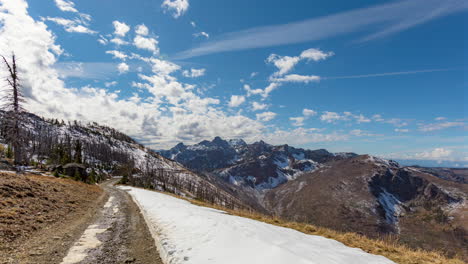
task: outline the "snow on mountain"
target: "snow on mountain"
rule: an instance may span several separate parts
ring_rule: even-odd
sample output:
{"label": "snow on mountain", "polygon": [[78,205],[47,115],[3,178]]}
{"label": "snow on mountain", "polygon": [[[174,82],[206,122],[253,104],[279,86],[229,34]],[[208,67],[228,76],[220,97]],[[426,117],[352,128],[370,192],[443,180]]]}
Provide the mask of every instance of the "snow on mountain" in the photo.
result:
{"label": "snow on mountain", "polygon": [[157,242],[161,257],[165,263],[177,264],[181,263],[200,264],[210,263],[229,264],[263,264],[282,264],[286,263],[303,264],[389,264],[393,262],[382,256],[373,255],[366,253],[360,249],[348,247],[337,241],[318,236],[309,235],[290,229],[272,225],[245,218],[229,215],[222,211],[193,205],[188,202],[160,193],[135,188],[121,187],[129,192],[139,206],[154,237]]}
{"label": "snow on mountain", "polygon": [[238,186],[249,187],[259,191],[271,189],[296,178],[305,172],[309,172],[319,168],[321,164],[329,160],[346,158],[356,154],[348,153],[334,154],[322,149],[320,150],[307,150],[291,147],[287,145],[276,146],[270,145],[262,141],[249,144],[240,139],[232,139],[227,141],[217,137],[210,141],[203,141],[194,145],[186,146],[180,143],[170,150],[159,152],[164,156],[175,160],[196,171],[203,172],[208,172],[217,176],[225,181]]}
{"label": "snow on mountain", "polygon": [[[111,174],[126,172],[129,179],[129,183],[138,186],[157,189],[172,192],[189,197],[201,199],[228,206],[243,207],[239,200],[216,185],[216,181],[201,176],[187,169],[179,163],[164,157],[140,144],[128,136],[114,129],[94,123],[83,124],[79,122],[65,122],[57,120],[47,120],[30,113],[24,113],[22,119],[22,135],[28,143],[23,151],[29,161],[33,161],[45,166],[54,167],[64,165],[62,159],[53,158],[59,149],[61,154],[65,153],[70,157],[74,157],[76,143],[80,142],[82,154],[82,161],[88,169],[93,168],[100,173]],[[0,128],[2,125],[4,112],[0,111]],[[183,150],[186,147],[180,144],[176,148]],[[0,133],[0,144],[5,142]],[[69,158],[67,162],[72,162]]]}

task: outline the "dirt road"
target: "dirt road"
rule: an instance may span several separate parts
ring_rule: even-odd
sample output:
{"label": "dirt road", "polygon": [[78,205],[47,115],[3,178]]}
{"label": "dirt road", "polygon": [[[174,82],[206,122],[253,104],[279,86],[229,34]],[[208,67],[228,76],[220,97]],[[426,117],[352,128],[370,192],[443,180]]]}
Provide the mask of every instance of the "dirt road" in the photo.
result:
{"label": "dirt road", "polygon": [[115,187],[116,178],[100,184],[104,191],[99,198],[77,208],[74,213],[64,216],[62,220],[36,231],[29,239],[11,245],[11,249],[0,251],[0,263],[29,264],[78,263],[83,264],[100,263],[104,264],[117,263],[162,264],[155,243],[137,206],[126,192]]}
{"label": "dirt road", "polygon": [[90,226],[85,231],[69,250],[67,254],[63,259],[61,263],[65,264],[78,263],[137,263],[146,264],[155,263],[157,264],[162,263],[160,259],[153,239],[139,210],[139,209],[128,194],[114,186],[116,180],[112,180],[102,184],[103,189],[108,193],[109,198]]}

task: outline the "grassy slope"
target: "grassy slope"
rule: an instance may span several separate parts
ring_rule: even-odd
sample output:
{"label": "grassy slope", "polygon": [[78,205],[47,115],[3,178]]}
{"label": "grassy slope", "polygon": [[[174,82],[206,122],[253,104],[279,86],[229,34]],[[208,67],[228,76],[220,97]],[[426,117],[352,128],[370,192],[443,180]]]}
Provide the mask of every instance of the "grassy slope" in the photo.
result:
{"label": "grassy slope", "polygon": [[7,254],[9,250],[17,249],[25,241],[29,238],[34,238],[38,232],[51,226],[58,223],[66,223],[74,217],[78,217],[92,205],[102,195],[102,191],[99,186],[86,184],[72,180],[44,176],[32,175],[17,175],[14,173],[8,173],[0,172],[0,255]]}

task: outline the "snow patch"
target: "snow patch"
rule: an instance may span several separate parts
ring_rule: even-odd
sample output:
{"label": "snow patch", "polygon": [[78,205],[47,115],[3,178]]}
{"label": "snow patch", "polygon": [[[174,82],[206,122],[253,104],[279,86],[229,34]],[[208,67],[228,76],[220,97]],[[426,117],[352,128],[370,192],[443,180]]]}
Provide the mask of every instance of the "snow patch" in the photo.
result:
{"label": "snow patch", "polygon": [[159,251],[164,263],[177,264],[181,263],[202,264],[210,263],[229,264],[267,264],[282,264],[286,263],[303,264],[386,264],[395,263],[382,256],[373,255],[366,253],[360,249],[348,247],[337,241],[318,236],[309,235],[290,229],[272,225],[245,218],[229,215],[222,211],[193,205],[186,201],[156,192],[134,188],[119,187],[128,191],[140,208],[149,227],[157,243]]}

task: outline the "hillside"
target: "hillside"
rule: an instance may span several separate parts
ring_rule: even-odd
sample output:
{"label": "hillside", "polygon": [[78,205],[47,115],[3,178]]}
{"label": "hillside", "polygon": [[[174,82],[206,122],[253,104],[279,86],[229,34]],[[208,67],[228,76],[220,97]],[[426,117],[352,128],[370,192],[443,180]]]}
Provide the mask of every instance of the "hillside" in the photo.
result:
{"label": "hillside", "polygon": [[[73,162],[76,157],[80,157],[78,162],[83,164],[89,177],[92,171],[96,173],[98,179],[116,175],[124,176],[130,184],[172,192],[190,197],[197,198],[229,206],[245,206],[239,200],[216,185],[216,180],[210,180],[188,170],[178,163],[164,157],[138,143],[130,137],[112,128],[103,126],[96,123],[83,124],[79,122],[66,122],[52,119],[48,120],[29,113],[23,113],[21,130],[22,136],[27,143],[23,155],[24,165],[33,165],[53,172],[60,169],[68,163]],[[4,144],[4,150],[6,147],[3,129],[0,134],[0,142]],[[5,113],[0,111],[0,123],[4,120],[3,116]]]}
{"label": "hillside", "polygon": [[460,249],[466,245],[468,228],[464,222],[467,216],[466,204],[468,188],[464,181],[467,170],[434,168],[402,167],[398,163],[366,155],[359,156],[352,153],[331,153],[325,150],[304,150],[285,145],[281,146],[273,146],[262,141],[247,145],[243,140],[224,140],[216,138],[212,141],[204,141],[191,146],[180,144],[168,151],[161,151],[162,155],[168,156],[197,171],[219,178],[245,202],[249,201],[260,211],[295,221],[309,223],[338,230],[356,232],[372,237],[396,235],[402,243],[418,248],[443,250],[450,255],[465,253]]}
{"label": "hillside", "polygon": [[[28,175],[18,175],[14,173],[0,172],[0,263],[17,263],[21,259],[23,263],[37,263],[30,258],[40,257],[48,252],[50,258],[65,251],[80,228],[80,226],[88,220],[103,203],[106,197],[104,192],[98,186],[81,183],[73,180],[63,179],[48,176]],[[55,236],[60,236],[60,239],[50,239]]]}

